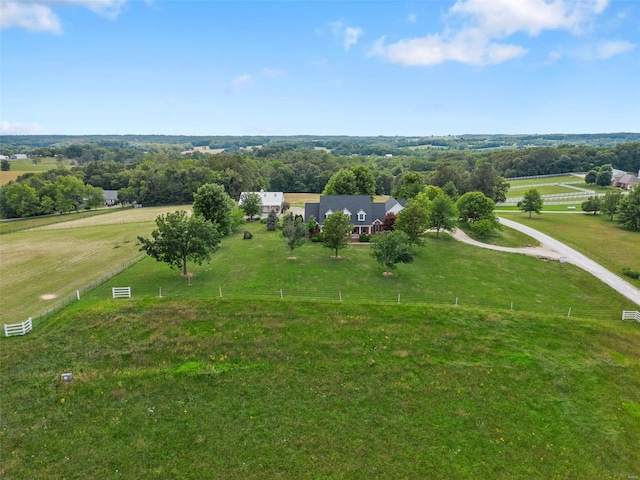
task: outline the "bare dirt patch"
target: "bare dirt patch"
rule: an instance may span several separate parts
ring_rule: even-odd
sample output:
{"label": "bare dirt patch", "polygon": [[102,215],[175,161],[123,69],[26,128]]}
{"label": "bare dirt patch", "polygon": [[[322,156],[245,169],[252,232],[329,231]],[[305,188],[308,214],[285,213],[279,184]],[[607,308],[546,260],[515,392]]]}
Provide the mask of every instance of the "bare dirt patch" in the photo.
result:
{"label": "bare dirt patch", "polygon": [[39,298],[43,300],[51,300],[57,298],[57,295],[53,294],[41,294]]}

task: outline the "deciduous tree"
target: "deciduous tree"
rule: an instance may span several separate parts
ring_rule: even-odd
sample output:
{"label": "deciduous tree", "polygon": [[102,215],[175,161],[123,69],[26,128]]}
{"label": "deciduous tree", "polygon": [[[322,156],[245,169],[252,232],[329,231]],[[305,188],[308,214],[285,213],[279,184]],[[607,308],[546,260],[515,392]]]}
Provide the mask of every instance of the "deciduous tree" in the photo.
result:
{"label": "deciduous tree", "polygon": [[397,215],[397,219],[394,225],[395,230],[400,230],[407,234],[409,239],[412,244],[419,244],[420,240],[428,226],[428,211],[423,203],[414,199],[409,201],[403,210]]}
{"label": "deciduous tree", "polygon": [[590,196],[586,201],[581,204],[581,207],[584,212],[592,212],[595,216],[600,209],[600,200],[598,196]]}
{"label": "deciduous tree", "polygon": [[412,263],[415,255],[415,251],[407,234],[402,231],[392,231],[382,233],[373,237],[373,242],[371,248],[371,256],[377,260],[385,269],[385,275],[390,276],[390,270],[395,269],[398,263]]}
{"label": "deciduous tree", "polygon": [[339,249],[347,245],[349,241],[349,236],[353,228],[353,226],[350,221],[349,216],[340,211],[330,214],[324,221],[322,233],[324,246],[335,251],[335,258],[339,258]]}
{"label": "deciduous tree", "polygon": [[524,199],[518,204],[521,211],[529,213],[529,219],[533,211],[537,214],[540,214],[543,205],[543,201],[541,195],[537,189],[531,189],[524,193]]}
{"label": "deciduous tree", "polygon": [[290,213],[284,217],[283,224],[283,239],[289,251],[290,258],[292,258],[294,249],[304,244],[306,240],[307,227],[304,223],[301,217],[297,217]]}
{"label": "deciduous tree", "polygon": [[324,195],[356,195],[357,193],[356,177],[352,170],[347,168],[343,168],[331,176],[323,192]]}
{"label": "deciduous tree", "polygon": [[201,265],[204,260],[209,260],[211,254],[218,249],[221,235],[218,231],[216,224],[206,220],[200,215],[188,216],[186,211],[177,211],[158,216],[155,221],[157,226],[151,233],[152,239],[138,236],[138,238],[142,245],[140,249],[156,260],[167,263],[171,268],[181,268],[184,276],[188,275],[187,264],[188,259]]}
{"label": "deciduous tree", "polygon": [[457,212],[456,207],[452,199],[443,193],[434,198],[428,213],[428,221],[427,226],[431,229],[436,229],[436,237],[438,237],[440,229],[450,231],[454,229],[457,216]]}
{"label": "deciduous tree", "polygon": [[245,214],[245,215],[249,216],[249,220],[253,222],[253,217],[260,214],[262,206],[261,198],[259,194],[254,192],[246,192],[241,195],[240,201],[240,205]]}
{"label": "deciduous tree", "polygon": [[622,197],[622,194],[620,190],[606,192],[601,202],[601,208],[603,213],[609,215],[611,221],[615,215],[617,213],[619,206],[620,201]]}
{"label": "deciduous tree", "polygon": [[495,204],[492,200],[480,192],[475,191],[473,192],[467,192],[459,198],[456,205],[459,213],[459,218],[464,221],[473,222],[485,217],[492,215]]}
{"label": "deciduous tree", "polygon": [[623,197],[620,202],[618,216],[618,220],[627,228],[634,230],[640,230],[640,184],[636,184],[631,190],[629,194]]}
{"label": "deciduous tree", "polygon": [[235,207],[235,203],[225,191],[224,186],[217,184],[205,184],[200,187],[194,195],[193,212],[197,215],[201,215],[204,219],[216,224],[220,234],[227,235],[232,232],[232,211]]}

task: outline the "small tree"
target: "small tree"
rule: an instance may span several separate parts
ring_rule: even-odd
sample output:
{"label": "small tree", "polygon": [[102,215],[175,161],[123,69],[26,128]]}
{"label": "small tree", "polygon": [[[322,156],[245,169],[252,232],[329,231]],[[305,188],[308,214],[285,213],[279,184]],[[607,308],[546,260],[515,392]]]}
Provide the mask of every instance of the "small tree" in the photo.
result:
{"label": "small tree", "polygon": [[600,209],[600,201],[599,197],[595,196],[590,196],[586,201],[581,204],[581,207],[584,212],[593,212],[593,216],[594,214],[595,216]]}
{"label": "small tree", "polygon": [[267,216],[266,225],[268,231],[274,231],[277,229],[278,225],[278,217],[275,211],[271,210]]}
{"label": "small tree", "polygon": [[335,258],[339,258],[339,249],[347,245],[349,241],[350,232],[353,230],[353,226],[350,222],[349,216],[340,211],[333,213],[327,217],[323,225],[322,235],[323,237],[323,245],[328,248],[335,250]]}
{"label": "small tree", "polygon": [[101,188],[90,185],[86,185],[85,190],[85,208],[89,209],[93,208],[97,208],[101,206],[104,206],[105,200],[104,194]]}
{"label": "small tree", "polygon": [[313,215],[310,215],[310,216],[307,223],[307,232],[310,237],[314,236],[317,233],[318,229],[318,225]]}
{"label": "small tree", "polygon": [[371,249],[371,256],[377,260],[385,269],[384,276],[391,276],[390,270],[395,269],[398,263],[412,263],[415,255],[415,251],[407,234],[401,231],[393,231],[391,232],[384,232],[374,238]]}
{"label": "small tree", "polygon": [[618,220],[627,228],[633,230],[640,230],[640,184],[636,184],[631,190],[629,194],[622,198],[619,205]]}
{"label": "small tree", "polygon": [[191,260],[199,264],[210,258],[210,254],[218,249],[220,238],[216,225],[206,220],[202,216],[196,215],[188,216],[186,211],[178,211],[158,216],[155,221],[157,226],[151,233],[152,239],[137,237],[142,245],[140,249],[156,260],[167,263],[172,268],[181,268],[184,276],[188,275],[187,266],[187,261]]}
{"label": "small tree", "polygon": [[245,214],[245,215],[249,216],[249,220],[253,222],[253,217],[260,214],[262,205],[261,198],[259,194],[254,192],[246,192],[241,195],[240,201],[240,205]]}
{"label": "small tree", "polygon": [[600,166],[595,182],[596,185],[604,187],[611,185],[612,177],[612,166],[609,164]]}
{"label": "small tree", "polygon": [[289,257],[294,259],[293,250],[305,243],[307,228],[306,226],[300,217],[294,217],[291,213],[284,217],[283,226],[283,231],[282,233],[284,242],[289,250]]}
{"label": "small tree", "polygon": [[436,229],[436,237],[440,236],[438,231],[443,230],[451,231],[454,229],[457,216],[457,211],[453,201],[449,196],[442,194],[435,197],[432,202],[431,207],[428,213],[428,221],[427,226],[431,229]]}
{"label": "small tree", "polygon": [[9,171],[11,166],[10,161],[6,159],[2,159],[0,163],[0,170],[3,171]]}
{"label": "small tree", "polygon": [[585,183],[590,184],[595,184],[598,172],[596,170],[592,169],[585,176]]}
{"label": "small tree", "polygon": [[613,216],[617,213],[622,194],[620,190],[606,192],[602,200],[601,205],[602,212],[610,216],[610,220],[613,220]]}
{"label": "small tree", "polygon": [[543,201],[541,195],[537,189],[530,189],[524,194],[524,198],[519,204],[519,208],[524,212],[529,212],[529,218],[531,218],[532,211],[539,215],[543,205]]}
{"label": "small tree", "polygon": [[382,223],[382,231],[393,231],[395,227],[395,223],[397,219],[396,213],[390,212],[385,215],[385,216]]}

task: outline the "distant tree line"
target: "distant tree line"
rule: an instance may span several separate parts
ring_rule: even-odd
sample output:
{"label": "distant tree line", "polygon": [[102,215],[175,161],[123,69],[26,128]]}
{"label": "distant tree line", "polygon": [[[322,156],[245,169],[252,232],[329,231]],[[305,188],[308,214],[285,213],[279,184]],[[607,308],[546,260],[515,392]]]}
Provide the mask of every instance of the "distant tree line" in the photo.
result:
{"label": "distant tree line", "polygon": [[[31,154],[71,159],[75,164],[69,169],[20,176],[14,183],[26,183],[39,192],[38,178],[47,183],[49,175],[72,175],[87,185],[108,190],[117,190],[121,202],[137,202],[148,205],[191,203],[197,189],[208,182],[223,185],[228,195],[237,201],[243,191],[265,190],[290,192],[394,195],[398,199],[411,199],[426,185],[438,186],[453,199],[472,191],[481,192],[496,203],[503,201],[508,190],[508,177],[563,173],[574,171],[599,171],[604,164],[625,171],[637,172],[640,168],[640,142],[624,143],[603,147],[580,146],[536,147],[521,149],[474,151],[408,149],[401,145],[408,140],[400,137],[394,141],[402,155],[334,154],[334,143],[346,142],[350,137],[331,137],[319,142],[307,137],[298,141],[271,141],[256,149],[213,155],[195,151],[186,155],[180,152],[183,145],[155,144],[154,148],[144,151],[116,136],[103,138],[101,144],[72,144],[64,146],[39,146],[31,150]],[[8,208],[5,195],[8,184],[0,188],[0,214],[5,217],[20,216],[15,209]],[[382,140],[371,137],[368,147],[384,145]],[[357,146],[356,141],[366,137],[355,137],[350,144]],[[261,137],[248,137],[253,143]],[[38,211],[43,214],[51,208],[43,208]]]}

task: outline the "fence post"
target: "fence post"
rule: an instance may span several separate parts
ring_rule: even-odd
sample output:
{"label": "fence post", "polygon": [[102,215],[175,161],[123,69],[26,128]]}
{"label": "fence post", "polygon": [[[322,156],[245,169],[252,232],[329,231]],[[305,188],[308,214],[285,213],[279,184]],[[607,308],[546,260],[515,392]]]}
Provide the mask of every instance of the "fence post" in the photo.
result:
{"label": "fence post", "polygon": [[159,287],[159,298],[162,298],[161,287]]}
{"label": "fence post", "polygon": [[280,292],[280,297],[282,300],[283,296],[283,290],[281,287]]}
{"label": "fence post", "polygon": [[398,297],[397,303],[400,304],[401,303],[400,300],[400,294],[399,292]]}
{"label": "fence post", "polygon": [[343,302],[342,301],[342,299],[341,290],[339,293],[339,301]]}
{"label": "fence post", "polygon": [[221,298],[223,297],[222,293],[221,286],[219,286],[219,297]]}
{"label": "fence post", "polygon": [[571,313],[571,308],[570,306],[567,316],[570,317]]}
{"label": "fence post", "polygon": [[77,300],[80,300],[80,292],[81,291],[77,290],[76,291]]}

